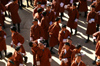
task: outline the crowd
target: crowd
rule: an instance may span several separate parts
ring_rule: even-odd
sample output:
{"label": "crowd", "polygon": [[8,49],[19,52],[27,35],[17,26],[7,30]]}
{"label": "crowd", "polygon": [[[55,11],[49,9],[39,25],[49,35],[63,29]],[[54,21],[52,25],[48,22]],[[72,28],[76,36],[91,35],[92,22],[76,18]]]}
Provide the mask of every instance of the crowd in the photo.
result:
{"label": "crowd", "polygon": [[[53,48],[57,45],[59,46],[58,49],[59,60],[61,61],[60,66],[86,66],[86,65],[82,60],[83,55],[84,55],[81,51],[82,46],[79,44],[76,45],[72,44],[72,40],[71,37],[73,33],[72,29],[75,29],[75,35],[77,35],[77,29],[79,17],[82,15],[78,12],[84,12],[84,19],[85,17],[88,24],[87,23],[87,28],[86,32],[87,36],[87,40],[84,42],[88,44],[90,35],[94,36],[93,37],[93,44],[97,45],[96,46],[95,51],[95,59],[92,64],[97,64],[95,65],[100,66],[100,33],[99,29],[100,19],[100,0],[96,0],[96,1],[91,0],[92,4],[90,6],[90,10],[89,14],[88,11],[87,0],[53,0],[49,1],[45,0],[30,0],[30,5],[29,4],[29,0],[26,0],[27,4],[27,8],[28,7],[32,6],[34,7],[33,12],[33,19],[32,23],[33,23],[30,30],[30,38],[29,47],[31,47],[31,49],[33,56],[33,66],[51,66],[52,58],[52,54],[56,54],[55,53],[53,50]],[[19,9],[24,9],[22,8],[26,7],[24,4],[23,6],[23,1],[21,0],[0,0],[0,58],[2,61],[2,52],[4,49],[5,57],[9,58],[8,59],[7,62],[7,66],[24,66],[27,62],[28,57],[26,56],[26,52],[23,46],[24,42],[24,39],[22,35],[21,37],[20,31],[20,27],[21,19],[18,12]],[[4,32],[5,27],[4,20],[5,22],[5,17],[7,17],[11,18],[12,22],[12,26],[10,28],[12,41],[11,39],[11,48],[12,46],[15,50],[14,53],[10,52],[7,52],[6,43],[6,32]],[[64,21],[62,17],[64,16],[64,12],[67,11],[68,13],[69,19],[68,17],[68,22],[66,22],[66,25],[62,25],[61,28],[59,24]],[[68,29],[65,28],[68,27],[70,28],[70,32]]]}

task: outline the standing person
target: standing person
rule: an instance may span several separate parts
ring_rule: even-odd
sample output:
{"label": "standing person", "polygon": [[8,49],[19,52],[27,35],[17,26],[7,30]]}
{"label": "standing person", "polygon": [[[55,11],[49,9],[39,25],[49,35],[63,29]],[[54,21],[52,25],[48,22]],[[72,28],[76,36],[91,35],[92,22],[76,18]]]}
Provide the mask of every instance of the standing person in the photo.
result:
{"label": "standing person", "polygon": [[19,8],[22,9],[22,7],[27,7],[23,4],[23,0],[17,0],[19,5]]}
{"label": "standing person", "polygon": [[95,10],[99,15],[98,16],[98,20],[96,24],[97,24],[97,29],[95,30],[99,31],[100,19],[99,20],[100,16],[100,0],[97,0],[90,5],[93,5],[95,6]]}
{"label": "standing person", "polygon": [[75,54],[81,53],[80,52],[82,47],[79,43],[79,45],[76,45],[74,50],[73,51],[71,57],[71,62],[75,61]]}
{"label": "standing person", "polygon": [[14,59],[13,60],[13,55],[10,51],[8,54],[7,52],[7,58],[8,58],[7,62],[7,66],[15,66]]}
{"label": "standing person", "polygon": [[36,57],[37,63],[36,61],[37,65],[38,66],[51,66],[50,62],[52,61],[51,56],[50,50],[49,49],[45,47],[45,42],[42,40],[41,39],[39,43],[38,43],[40,50],[39,49],[36,55]]}
{"label": "standing person", "polygon": [[13,57],[14,58],[15,66],[23,66],[23,59],[21,53],[20,55],[21,47],[20,46],[16,46]]}
{"label": "standing person", "polygon": [[89,41],[89,36],[92,35],[94,35],[92,34],[96,32],[96,23],[98,20],[97,13],[95,11],[95,6],[93,4],[91,7],[91,11],[89,12],[87,16],[87,20],[88,24],[86,33],[88,36],[86,37],[88,37],[85,43],[88,43]]}
{"label": "standing person", "polygon": [[60,66],[71,66],[71,57],[72,51],[70,49],[70,44],[69,43],[65,43],[64,45],[65,49],[62,49],[61,54],[60,52],[59,58],[61,61],[61,62]]}
{"label": "standing person", "polygon": [[29,43],[29,47],[30,45],[33,56],[33,64],[34,62],[33,66],[36,66],[36,55],[39,49],[38,44],[34,41],[30,42]]}
{"label": "standing person", "polygon": [[100,31],[99,31],[97,33],[96,31],[93,35],[94,43],[95,45],[97,41],[98,42],[100,39]]}
{"label": "standing person", "polygon": [[[87,0],[79,0],[78,11],[83,12],[84,12],[84,16],[86,19],[87,15],[88,8],[87,5]],[[84,5],[84,6],[83,7],[83,5]]]}
{"label": "standing person", "polygon": [[46,11],[46,13],[49,19],[49,24],[52,25],[55,21],[55,16],[54,12],[51,8],[51,5],[49,4],[47,4]]}
{"label": "standing person", "polygon": [[60,32],[59,33],[58,38],[59,42],[60,46],[59,44],[59,49],[58,54],[60,54],[62,48],[65,42],[67,42],[67,38],[70,38],[71,36],[71,32],[70,34],[69,30],[66,29],[66,25],[62,25],[62,28]]}
{"label": "standing person", "polygon": [[55,18],[59,16],[59,8],[60,10],[59,0],[53,0],[52,3],[52,8],[54,12],[55,16]]}
{"label": "standing person", "polygon": [[24,57],[25,61],[24,60],[25,64],[27,61],[27,57],[25,56],[26,54],[25,50],[23,46],[24,42],[24,38],[16,31],[16,27],[15,26],[11,26],[10,30],[12,34],[11,37],[12,37],[11,46],[15,48],[16,46],[20,46],[20,50],[22,50],[20,52],[23,57]]}
{"label": "standing person", "polygon": [[[33,6],[33,0],[30,0],[30,5]],[[29,2],[28,4],[29,0],[25,0],[27,1],[27,7],[29,7]]]}
{"label": "standing person", "polygon": [[58,16],[55,20],[57,21],[50,26],[48,32],[49,30],[50,39],[49,46],[51,47],[50,52],[51,50],[51,54],[55,54],[52,50],[55,45],[59,44],[58,40],[58,36],[60,29],[59,23],[61,23],[61,18],[59,17]]}
{"label": "standing person", "polygon": [[2,3],[0,1],[0,23],[3,27],[4,28],[5,28],[4,24],[5,16],[4,18],[3,12],[7,11],[6,10]]}
{"label": "standing person", "polygon": [[43,7],[47,4],[47,0],[34,0],[34,6],[37,6],[37,2],[41,2],[42,5],[45,5]]}
{"label": "standing person", "polygon": [[82,57],[80,53],[79,53],[75,55],[75,61],[72,62],[71,66],[86,66],[84,62],[82,61]]}
{"label": "standing person", "polygon": [[13,0],[13,2],[11,3],[6,7],[11,14],[11,18],[14,26],[16,26],[17,23],[18,29],[19,34],[20,32],[20,25],[21,21],[20,17],[18,13],[19,5],[18,4],[18,0]]}
{"label": "standing person", "polygon": [[33,13],[33,18],[35,15],[36,12],[37,14],[37,9],[40,8],[42,8],[42,11],[44,11],[44,8],[41,7],[41,2],[37,2],[37,6],[34,8]]}
{"label": "standing person", "polygon": [[5,57],[7,53],[6,49],[7,51],[6,44],[6,34],[2,29],[2,25],[0,23],[0,59],[2,59],[2,51],[3,49],[5,53]]}
{"label": "standing person", "polygon": [[49,47],[48,38],[49,40],[49,31],[48,33],[49,26],[49,22],[48,24],[49,19],[47,15],[46,17],[46,11],[43,11],[42,13],[42,17],[40,25],[42,28],[44,33],[44,37],[43,37],[45,40],[47,44],[47,47]]}
{"label": "standing person", "polygon": [[79,13],[76,7],[77,6],[76,3],[72,3],[74,4],[71,6],[67,6],[67,8],[69,19],[67,23],[67,26],[70,27],[71,33],[72,34],[73,33],[72,29],[75,29],[75,34],[77,34],[77,24],[79,17]]}
{"label": "standing person", "polygon": [[30,41],[33,41],[38,39],[43,38],[43,29],[41,28],[42,27],[38,25],[38,19],[33,19],[33,25],[31,26],[30,35]]}
{"label": "standing person", "polygon": [[98,56],[96,61],[96,65],[99,66],[100,66],[100,56]]}
{"label": "standing person", "polygon": [[33,17],[38,19],[38,24],[40,24],[42,18],[41,13],[42,15],[42,8],[38,8],[37,10],[37,14],[36,12],[35,15]]}

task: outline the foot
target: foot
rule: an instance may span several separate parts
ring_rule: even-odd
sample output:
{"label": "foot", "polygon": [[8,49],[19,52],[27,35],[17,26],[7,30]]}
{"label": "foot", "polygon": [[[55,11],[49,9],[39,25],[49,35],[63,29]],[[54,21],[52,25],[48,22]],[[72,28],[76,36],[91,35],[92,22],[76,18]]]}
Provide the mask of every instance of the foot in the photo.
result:
{"label": "foot", "polygon": [[27,7],[30,7],[28,4]]}
{"label": "foot", "polygon": [[90,40],[86,40],[85,43],[88,43],[89,41]]}
{"label": "foot", "polygon": [[23,9],[21,6],[18,8],[22,10]]}
{"label": "foot", "polygon": [[33,4],[29,4],[32,6],[33,6]]}
{"label": "foot", "polygon": [[17,31],[20,33],[20,30]]}
{"label": "foot", "polygon": [[84,16],[84,18],[87,18],[87,16]]}
{"label": "foot", "polygon": [[0,59],[2,59],[2,56],[0,56]]}
{"label": "foot", "polygon": [[96,45],[96,42],[94,40],[93,44]]}
{"label": "foot", "polygon": [[96,61],[93,61],[92,64],[95,65],[96,63]]}
{"label": "foot", "polygon": [[22,5],[21,7],[26,7],[26,5]]}
{"label": "foot", "polygon": [[51,54],[55,54],[55,52],[51,51]]}

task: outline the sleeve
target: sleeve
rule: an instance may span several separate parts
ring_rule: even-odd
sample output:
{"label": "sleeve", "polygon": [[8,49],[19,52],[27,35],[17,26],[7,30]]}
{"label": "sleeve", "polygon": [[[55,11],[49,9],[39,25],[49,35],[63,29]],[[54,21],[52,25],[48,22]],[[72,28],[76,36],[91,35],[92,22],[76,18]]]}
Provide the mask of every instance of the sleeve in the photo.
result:
{"label": "sleeve", "polygon": [[71,62],[72,62],[75,56],[75,54],[76,53],[72,52],[71,57]]}
{"label": "sleeve", "polygon": [[44,32],[42,27],[40,25],[40,31],[39,29],[40,33],[40,37],[44,37]]}
{"label": "sleeve", "polygon": [[36,55],[36,64],[39,65],[40,65],[40,57],[39,53],[41,52],[38,51]]}
{"label": "sleeve", "polygon": [[31,26],[30,33],[30,37],[33,37],[33,31],[34,33],[33,29],[33,26]]}
{"label": "sleeve", "polygon": [[49,62],[52,62],[52,59],[50,50],[48,49],[49,58]]}
{"label": "sleeve", "polygon": [[79,13],[77,9],[76,19],[79,19]]}
{"label": "sleeve", "polygon": [[87,16],[87,20],[85,21],[89,22],[90,18],[90,13],[88,13]]}
{"label": "sleeve", "polygon": [[98,15],[100,15],[96,13],[95,17],[95,21],[97,24],[98,20]]}
{"label": "sleeve", "polygon": [[0,2],[0,6],[2,10],[2,11],[6,11],[6,9]]}
{"label": "sleeve", "polygon": [[18,37],[18,42],[22,44],[24,43],[24,37],[23,37],[20,35],[16,36]]}
{"label": "sleeve", "polygon": [[63,51],[62,50],[59,56],[59,59],[62,60],[63,55]]}
{"label": "sleeve", "polygon": [[52,32],[52,30],[54,26],[54,24],[53,24],[49,27],[48,31],[50,35]]}
{"label": "sleeve", "polygon": [[63,33],[59,32],[58,39],[61,43],[63,40],[62,34]]}

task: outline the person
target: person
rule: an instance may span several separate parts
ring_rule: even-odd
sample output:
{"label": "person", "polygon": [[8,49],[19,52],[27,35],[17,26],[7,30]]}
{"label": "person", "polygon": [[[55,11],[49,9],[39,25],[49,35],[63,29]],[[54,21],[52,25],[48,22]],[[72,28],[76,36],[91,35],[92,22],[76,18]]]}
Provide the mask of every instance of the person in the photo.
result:
{"label": "person", "polygon": [[[97,0],[90,5],[93,5],[95,6],[95,10],[98,14],[98,18],[100,18],[100,7],[99,9],[100,5],[100,0]],[[99,29],[100,19],[98,19],[97,24],[96,22],[97,26],[96,30],[99,31]]]}
{"label": "person", "polygon": [[49,46],[51,47],[50,52],[51,50],[51,54],[55,54],[52,50],[55,45],[59,44],[58,40],[58,36],[60,28],[59,23],[61,23],[61,19],[62,18],[58,17],[54,20],[57,21],[51,25],[48,30],[49,32],[50,39]]}
{"label": "person", "polygon": [[95,45],[97,41],[98,42],[100,39],[100,32],[98,32],[100,31],[96,32],[93,34],[94,43]]}
{"label": "person", "polygon": [[15,66],[15,65],[12,52],[8,52],[10,53],[7,53],[7,58],[8,58],[7,62],[7,66]]}
{"label": "person", "polygon": [[41,2],[41,3],[43,6],[44,8],[47,3],[47,0],[34,0],[34,6],[36,7],[37,6],[37,2]]}
{"label": "person", "polygon": [[[86,19],[87,15],[88,8],[87,5],[87,0],[79,0],[78,11],[83,12],[84,12],[84,16]],[[84,6],[83,7],[83,5],[84,5]]]}
{"label": "person", "polygon": [[52,3],[52,9],[54,12],[55,18],[58,17],[59,17],[59,8],[60,10],[59,0],[53,0]]}
{"label": "person", "polygon": [[3,14],[4,11],[5,13],[6,9],[0,1],[0,23],[3,27],[4,28],[5,28],[4,24],[5,16]]}
{"label": "person", "polygon": [[[19,5],[17,4],[18,2],[18,0],[12,0],[14,1],[7,6],[6,7],[11,14],[11,18],[14,26],[16,26],[17,23],[18,29],[19,34],[20,32],[20,25],[21,21],[20,17],[18,13]],[[16,19],[16,17],[17,17],[17,18]]]}
{"label": "person", "polygon": [[6,34],[2,29],[2,25],[0,23],[0,59],[2,59],[2,51],[3,49],[5,53],[5,57],[7,53],[6,40]]}
{"label": "person", "polygon": [[44,11],[44,8],[41,7],[41,2],[37,2],[37,6],[36,6],[33,11],[33,15],[34,17],[36,12],[37,14],[37,9],[40,8],[42,8],[42,11]]}
{"label": "person", "polygon": [[72,39],[71,38],[67,38],[67,42],[70,44],[70,48],[72,51],[76,48],[75,47],[72,43]]}
{"label": "person", "polygon": [[70,38],[71,36],[71,32],[70,34],[69,30],[66,29],[66,25],[62,25],[62,27],[61,31],[60,31],[58,36],[59,44],[59,49],[58,54],[60,54],[62,48],[65,42],[67,42],[67,38]]}
{"label": "person", "polygon": [[74,48],[71,56],[71,62],[75,61],[75,54],[81,53],[80,52],[82,47],[79,43],[78,45],[75,45],[75,50]]}
{"label": "person", "polygon": [[[30,0],[30,5],[33,6],[33,0]],[[29,2],[28,4],[29,0],[25,0],[27,1],[27,7],[29,7]]]}
{"label": "person", "polygon": [[91,7],[91,11],[88,13],[87,18],[88,26],[87,24],[87,29],[86,33],[88,38],[87,39],[85,42],[86,43],[90,42],[89,41],[89,39],[90,35],[94,35],[92,34],[96,32],[96,23],[98,20],[97,13],[95,11],[95,6],[93,4]]}
{"label": "person", "polygon": [[42,27],[38,25],[38,19],[33,19],[33,25],[31,26],[30,33],[30,41],[33,41],[41,38],[42,40],[44,36],[43,34],[43,30]]}
{"label": "person", "polygon": [[52,25],[55,21],[55,16],[54,12],[51,8],[51,5],[49,4],[47,4],[46,11],[46,13],[49,19],[49,25]]}
{"label": "person", "polygon": [[29,43],[29,47],[30,45],[33,56],[33,64],[34,62],[33,66],[36,66],[36,55],[39,49],[38,44],[34,41],[30,42]]}
{"label": "person", "polygon": [[49,31],[48,33],[49,26],[49,22],[48,24],[49,19],[47,15],[46,17],[46,11],[43,11],[42,13],[42,17],[40,25],[42,28],[44,33],[44,37],[43,37],[45,40],[47,44],[47,47],[49,47],[48,38],[49,40]]}
{"label": "person", "polygon": [[19,66],[22,65],[23,66],[23,59],[21,53],[20,55],[21,47],[20,46],[16,46],[15,49],[13,57],[15,64],[15,66]]}
{"label": "person", "polygon": [[61,61],[61,62],[60,66],[71,66],[71,57],[72,51],[70,49],[70,44],[66,42],[64,45],[65,49],[62,49],[61,54],[60,52],[59,58]]}
{"label": "person", "polygon": [[75,61],[72,62],[71,66],[86,66],[84,62],[82,60],[82,55],[79,53],[75,55]]}
{"label": "person", "polygon": [[100,40],[99,40],[96,45],[95,52],[95,59],[92,64],[96,64],[97,57],[100,56],[100,52],[99,54],[100,48]]}
{"label": "person", "polygon": [[36,55],[36,59],[37,63],[36,61],[37,65],[38,66],[51,66],[50,62],[52,61],[51,56],[50,50],[47,48],[46,47],[46,42],[45,44],[44,40],[40,40],[38,43],[38,45],[40,49],[41,50],[38,50]]}
{"label": "person", "polygon": [[75,29],[75,34],[77,34],[77,24],[79,17],[79,13],[76,7],[77,6],[76,3],[72,3],[74,4],[71,6],[68,5],[66,11],[67,9],[69,18],[67,24],[68,27],[70,27],[71,35],[73,33],[72,29]]}
{"label": "person", "polygon": [[23,46],[24,42],[24,38],[16,31],[16,27],[15,26],[11,26],[10,28],[11,34],[12,32],[11,38],[12,36],[11,47],[17,48],[16,47],[16,46],[20,46],[20,50],[22,50],[20,52],[22,56],[23,56],[25,60],[24,63],[28,62],[27,61],[27,57],[25,56],[26,54],[25,50]]}
{"label": "person", "polygon": [[33,15],[34,19],[37,18],[39,23],[37,24],[40,24],[42,18],[41,13],[42,15],[42,8],[38,8],[37,10],[37,14],[36,12],[34,16]]}
{"label": "person", "polygon": [[100,56],[98,56],[96,61],[96,65],[99,66],[100,66]]}

